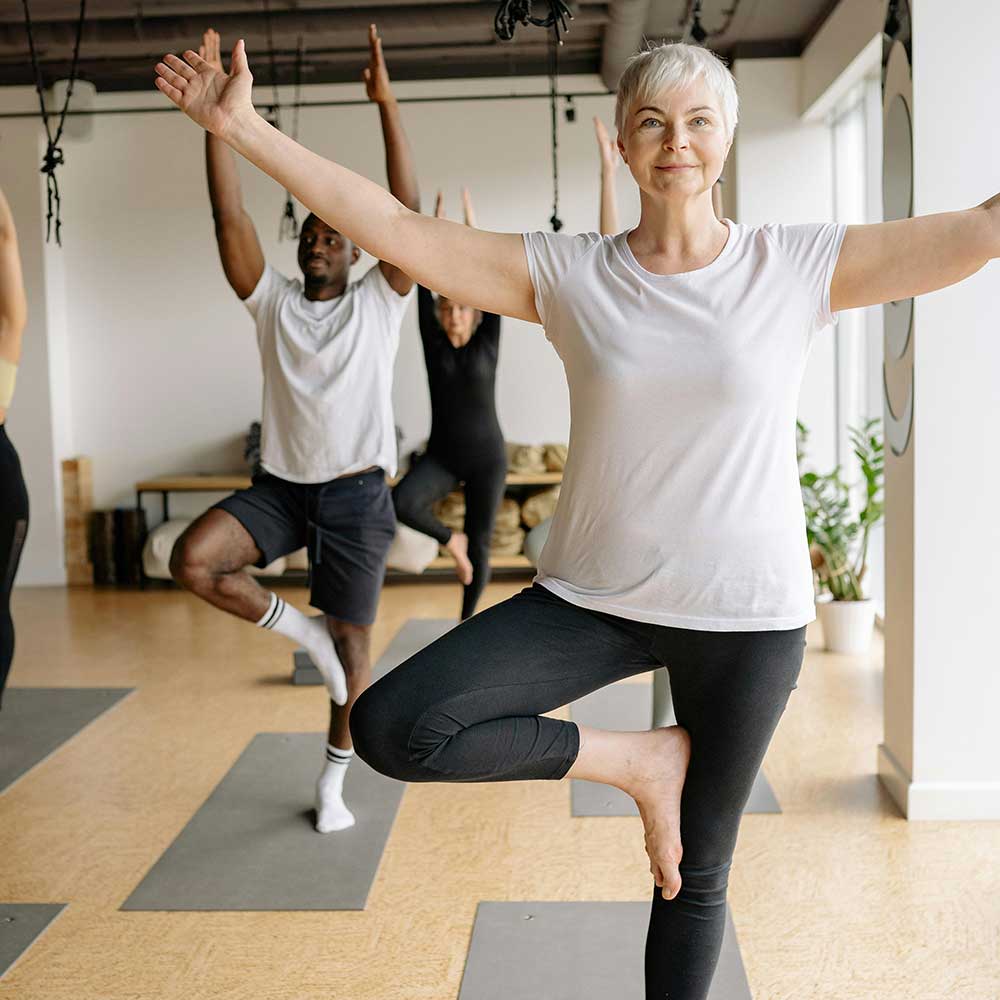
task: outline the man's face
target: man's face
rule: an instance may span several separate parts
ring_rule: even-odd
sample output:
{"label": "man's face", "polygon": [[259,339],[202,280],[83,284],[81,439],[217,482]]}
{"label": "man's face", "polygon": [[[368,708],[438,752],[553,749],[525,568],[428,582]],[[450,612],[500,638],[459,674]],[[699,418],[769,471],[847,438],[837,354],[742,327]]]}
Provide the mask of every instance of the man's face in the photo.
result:
{"label": "man's face", "polygon": [[298,249],[298,263],[307,284],[329,284],[346,281],[351,264],[358,258],[358,252],[350,240],[315,216],[309,215],[303,225],[300,233]]}

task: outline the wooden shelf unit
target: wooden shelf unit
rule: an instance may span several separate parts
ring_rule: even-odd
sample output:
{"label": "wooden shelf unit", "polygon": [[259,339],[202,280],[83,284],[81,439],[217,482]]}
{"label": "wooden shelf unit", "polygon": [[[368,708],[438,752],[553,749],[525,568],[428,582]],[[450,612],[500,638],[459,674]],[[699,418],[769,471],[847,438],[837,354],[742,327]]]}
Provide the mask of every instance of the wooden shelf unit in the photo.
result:
{"label": "wooden shelf unit", "polygon": [[[169,519],[169,496],[173,493],[230,492],[251,486],[251,476],[243,474],[206,474],[162,476],[143,480],[135,484],[137,509],[141,509],[143,495],[147,493],[158,493],[161,497],[164,522]],[[539,487],[559,485],[562,480],[562,472],[526,473],[509,473],[506,477],[506,487]],[[499,555],[491,557],[490,563],[493,570],[531,572],[535,567],[523,554],[515,555]],[[447,556],[438,556],[428,566],[428,571],[445,571],[454,569],[454,562]],[[414,576],[394,569],[391,574],[395,576]],[[390,485],[394,485],[400,477],[389,478]]]}

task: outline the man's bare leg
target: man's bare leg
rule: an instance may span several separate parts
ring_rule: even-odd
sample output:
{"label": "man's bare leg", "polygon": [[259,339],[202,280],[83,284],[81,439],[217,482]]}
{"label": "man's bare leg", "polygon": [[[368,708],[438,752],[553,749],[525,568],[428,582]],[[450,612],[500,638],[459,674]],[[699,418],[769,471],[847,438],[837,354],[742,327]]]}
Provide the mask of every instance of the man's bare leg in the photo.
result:
{"label": "man's bare leg", "polygon": [[346,677],[335,648],[322,618],[309,618],[273,593],[265,590],[245,569],[261,559],[261,552],[253,538],[237,518],[226,511],[213,508],[194,521],[177,540],[170,558],[170,573],[179,584],[216,607],[284,635],[305,648],[322,675],[332,700],[342,705],[347,699]]}
{"label": "man's bare leg", "polygon": [[245,569],[261,559],[261,553],[253,538],[238,520],[226,511],[213,508],[196,519],[176,541],[170,559],[170,571],[175,581],[215,607],[251,622],[258,622],[268,609],[270,596]]}
{"label": "man's bare leg", "polygon": [[347,677],[348,698],[346,704],[339,706],[331,702],[331,710],[326,763],[317,783],[316,794],[316,828],[321,834],[346,829],[354,825],[355,818],[343,801],[343,784],[348,765],[353,757],[353,747],[349,726],[350,711],[355,701],[371,682],[370,638],[372,627],[350,624],[327,616],[326,623]]}

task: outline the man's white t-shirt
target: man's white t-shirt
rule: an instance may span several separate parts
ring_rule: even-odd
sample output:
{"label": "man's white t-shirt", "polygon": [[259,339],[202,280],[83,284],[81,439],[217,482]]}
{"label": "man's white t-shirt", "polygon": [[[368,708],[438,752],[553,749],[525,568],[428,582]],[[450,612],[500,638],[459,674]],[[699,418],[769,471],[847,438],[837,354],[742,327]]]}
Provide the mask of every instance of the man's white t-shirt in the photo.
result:
{"label": "man's white t-shirt", "polygon": [[394,359],[398,350],[400,324],[413,292],[401,297],[391,288],[376,263],[359,281],[349,284],[340,297],[325,301],[307,300],[300,281],[287,278],[268,265],[244,304],[255,320],[263,371],[261,465],[267,472],[294,483],[320,483],[378,465],[394,476],[397,464],[397,447],[391,398]]}
{"label": "man's white t-shirt", "polygon": [[813,586],[796,457],[796,411],[801,382],[814,333],[833,322],[828,291],[846,227],[833,224],[745,226],[726,221],[731,233],[716,260],[692,272],[663,276],[644,270],[629,249],[626,232],[616,236],[525,233],[524,241],[538,314],[566,369],[571,403],[571,439],[559,504],[539,563],[537,581],[570,603],[626,618],[699,631],[793,630],[815,619]]}

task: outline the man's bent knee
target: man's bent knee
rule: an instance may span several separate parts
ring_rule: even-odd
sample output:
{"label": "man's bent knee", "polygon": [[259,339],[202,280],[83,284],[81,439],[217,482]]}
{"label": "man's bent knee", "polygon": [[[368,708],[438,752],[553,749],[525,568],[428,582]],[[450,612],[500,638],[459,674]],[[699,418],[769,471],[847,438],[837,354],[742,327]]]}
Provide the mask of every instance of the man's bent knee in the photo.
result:
{"label": "man's bent knee", "polygon": [[196,558],[196,547],[192,545],[186,534],[182,534],[173,545],[169,560],[169,570],[172,577],[178,584],[188,589],[196,589],[198,584],[207,574],[207,566]]}

